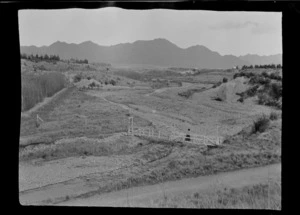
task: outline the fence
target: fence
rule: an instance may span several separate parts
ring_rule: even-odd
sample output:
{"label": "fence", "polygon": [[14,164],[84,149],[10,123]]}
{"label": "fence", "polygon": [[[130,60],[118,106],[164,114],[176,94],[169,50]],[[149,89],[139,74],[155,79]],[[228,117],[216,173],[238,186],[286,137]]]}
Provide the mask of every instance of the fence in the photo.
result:
{"label": "fence", "polygon": [[174,141],[188,142],[190,143],[206,145],[220,145],[222,141],[222,138],[218,136],[210,136],[194,134],[190,134],[190,138],[189,136],[190,141],[186,141],[186,134],[181,132],[175,132],[175,131],[167,133],[159,129],[136,127],[133,126],[133,117],[130,117],[129,120],[128,132],[127,133],[128,135],[137,136],[143,136],[162,139]]}

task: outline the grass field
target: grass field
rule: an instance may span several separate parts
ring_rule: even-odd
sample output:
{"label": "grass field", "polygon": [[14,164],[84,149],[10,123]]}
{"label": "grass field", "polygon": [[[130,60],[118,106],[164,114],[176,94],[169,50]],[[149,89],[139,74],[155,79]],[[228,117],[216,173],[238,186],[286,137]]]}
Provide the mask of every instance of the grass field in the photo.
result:
{"label": "grass field", "polygon": [[240,188],[225,188],[221,190],[217,190],[213,193],[202,193],[196,192],[191,195],[178,198],[167,198],[159,199],[154,201],[152,207],[167,208],[183,208],[222,209],[260,209],[281,210],[281,184],[277,182],[272,181],[269,183],[259,184],[251,186],[247,186]]}

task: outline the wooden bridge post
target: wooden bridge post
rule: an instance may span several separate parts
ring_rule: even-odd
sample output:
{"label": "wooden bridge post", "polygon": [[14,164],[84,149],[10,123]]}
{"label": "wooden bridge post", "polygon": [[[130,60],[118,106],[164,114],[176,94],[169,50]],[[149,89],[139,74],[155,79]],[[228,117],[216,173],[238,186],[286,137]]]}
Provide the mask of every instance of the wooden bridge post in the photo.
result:
{"label": "wooden bridge post", "polygon": [[131,132],[131,135],[133,135],[133,117],[129,117],[129,121],[128,130],[128,136]]}

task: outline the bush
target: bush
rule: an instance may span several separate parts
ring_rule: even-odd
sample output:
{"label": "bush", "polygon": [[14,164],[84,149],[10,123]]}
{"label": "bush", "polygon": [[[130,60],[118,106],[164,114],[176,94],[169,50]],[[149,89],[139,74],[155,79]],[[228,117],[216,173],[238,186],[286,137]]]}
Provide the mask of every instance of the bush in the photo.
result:
{"label": "bush", "polygon": [[256,75],[257,76],[252,76],[249,81],[249,84],[253,84],[253,85],[255,84],[266,85],[270,84],[270,79],[268,78],[266,78],[262,76]]}
{"label": "bush", "polygon": [[93,82],[89,84],[89,87],[96,87],[96,84]]}
{"label": "bush", "polygon": [[270,91],[269,92],[270,96],[277,100],[281,97],[282,97],[282,84],[280,83],[272,83],[270,87]]}
{"label": "bush", "polygon": [[238,77],[243,77],[243,76],[247,78],[252,78],[250,77],[256,76],[256,74],[252,72],[238,72],[240,73],[236,73],[233,77],[234,79]]}
{"label": "bush", "polygon": [[267,129],[270,123],[270,119],[264,115],[260,116],[254,123],[252,129],[252,133],[263,132]]}
{"label": "bush", "polygon": [[258,104],[263,105],[270,105],[270,107],[272,103],[273,104],[275,102],[274,99],[271,98],[268,94],[264,93],[260,93],[258,96]]}
{"label": "bush", "polygon": [[233,79],[237,79],[235,78],[240,77],[240,74],[239,73],[235,73],[233,77]]}
{"label": "bush", "polygon": [[216,82],[218,83],[214,84],[212,88],[215,88],[221,85],[223,83],[221,82]]}
{"label": "bush", "polygon": [[281,103],[280,99],[282,98],[282,84],[280,83],[272,83],[271,85],[267,85],[261,90],[258,96],[258,104],[263,105],[271,106],[279,108],[281,108]]}
{"label": "bush", "polygon": [[277,120],[279,117],[277,113],[276,112],[272,112],[270,115],[270,120]]}
{"label": "bush", "polygon": [[236,101],[243,103],[244,102],[244,98],[242,97],[241,97]]}
{"label": "bush", "polygon": [[74,76],[74,79],[73,79],[75,83],[79,82],[82,78],[83,77],[79,74],[78,74]]}
{"label": "bush", "polygon": [[228,81],[228,79],[224,77],[222,82],[225,83],[229,82]]}
{"label": "bush", "polygon": [[282,79],[282,78],[279,74],[273,73],[271,74],[270,74],[269,78],[272,79],[279,81],[283,80]]}
{"label": "bush", "polygon": [[116,81],[114,80],[110,80],[110,84],[114,86],[116,85]]}
{"label": "bush", "polygon": [[179,92],[178,95],[183,97],[187,98],[191,97],[193,93],[190,91],[187,91],[183,92]]}
{"label": "bush", "polygon": [[259,87],[260,86],[256,85],[254,86],[253,86],[246,90],[245,92],[248,97],[252,97],[255,96]]}
{"label": "bush", "polygon": [[261,75],[266,78],[270,77],[269,76],[267,72],[265,70],[264,73],[263,71]]}

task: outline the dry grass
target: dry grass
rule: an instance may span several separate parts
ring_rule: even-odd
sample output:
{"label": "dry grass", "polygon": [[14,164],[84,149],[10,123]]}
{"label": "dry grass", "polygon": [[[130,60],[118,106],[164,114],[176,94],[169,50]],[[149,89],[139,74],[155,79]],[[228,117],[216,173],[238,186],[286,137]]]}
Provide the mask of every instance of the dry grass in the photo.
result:
{"label": "dry grass", "polygon": [[121,151],[124,153],[129,147],[124,138],[113,144],[106,142],[102,139],[82,138],[74,138],[72,139],[63,141],[63,140],[60,141],[61,143],[46,145],[39,145],[35,146],[27,147],[23,150],[20,151],[20,160],[24,161],[29,160],[36,159],[40,159],[40,158],[49,160],[65,158],[69,157],[86,156],[106,156],[111,155],[117,153]]}
{"label": "dry grass", "polygon": [[[28,144],[32,144],[40,142],[51,143],[62,138],[88,137],[93,138],[101,138],[115,133],[127,131],[128,120],[127,111],[117,106],[113,106],[107,102],[99,98],[88,95],[80,91],[73,87],[68,89],[60,95],[44,106],[39,109],[33,114],[30,117],[21,119],[21,137],[29,137]],[[146,126],[151,123],[139,117],[135,117],[135,123],[139,126]],[[37,113],[44,121],[37,129],[35,125],[36,115]]]}
{"label": "dry grass", "polygon": [[165,197],[161,199],[157,200],[153,202],[153,207],[170,208],[218,208],[241,209],[262,209],[281,210],[281,184],[277,182],[271,182],[269,183],[259,184],[251,186],[247,186],[242,188],[234,188],[219,190],[215,193],[202,193],[196,192],[191,195],[186,196],[177,198],[176,197],[170,198]]}

